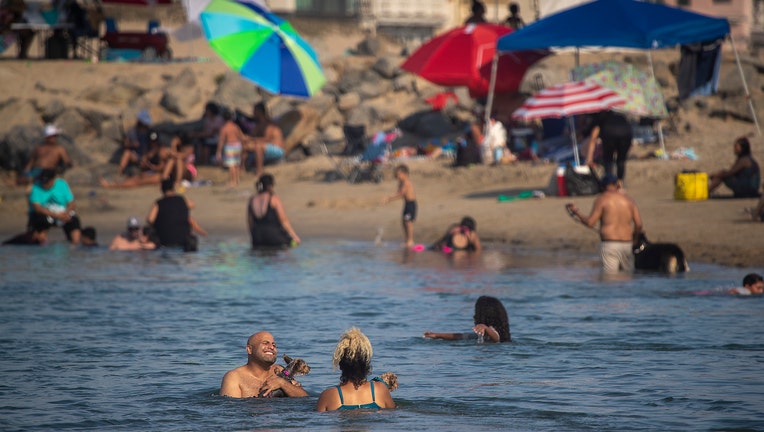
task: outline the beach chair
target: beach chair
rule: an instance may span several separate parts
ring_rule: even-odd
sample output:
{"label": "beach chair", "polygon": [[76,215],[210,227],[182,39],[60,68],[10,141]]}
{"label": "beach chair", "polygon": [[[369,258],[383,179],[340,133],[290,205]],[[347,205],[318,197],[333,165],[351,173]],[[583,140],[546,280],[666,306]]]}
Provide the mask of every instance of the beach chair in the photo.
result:
{"label": "beach chair", "polygon": [[[324,141],[319,144],[324,155],[328,157],[335,167],[335,171],[329,176],[331,181],[341,177],[350,183],[358,183],[364,181],[381,182],[383,178],[384,166],[389,160],[392,151],[391,143],[401,134],[397,129],[379,132],[370,141],[364,136],[362,142],[358,134],[360,129],[345,129],[350,132],[345,137],[345,147],[338,158],[332,155]],[[352,156],[344,156],[349,147],[359,148],[363,141],[363,147],[360,155]]]}

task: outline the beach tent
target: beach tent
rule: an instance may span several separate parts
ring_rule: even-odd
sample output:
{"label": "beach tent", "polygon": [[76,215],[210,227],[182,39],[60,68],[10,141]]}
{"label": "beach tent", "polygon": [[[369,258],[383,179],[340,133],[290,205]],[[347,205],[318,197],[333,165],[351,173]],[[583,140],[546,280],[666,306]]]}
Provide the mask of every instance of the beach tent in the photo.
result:
{"label": "beach tent", "polygon": [[[501,52],[562,47],[612,47],[642,49],[649,50],[705,41],[731,36],[727,19],[708,16],[664,5],[633,0],[597,0],[556,13],[500,38],[497,44],[497,55]],[[761,131],[742,70],[737,50],[733,41],[732,46],[756,127],[761,136]],[[490,92],[486,114],[490,115],[492,95]],[[652,58],[648,53],[652,74]]]}

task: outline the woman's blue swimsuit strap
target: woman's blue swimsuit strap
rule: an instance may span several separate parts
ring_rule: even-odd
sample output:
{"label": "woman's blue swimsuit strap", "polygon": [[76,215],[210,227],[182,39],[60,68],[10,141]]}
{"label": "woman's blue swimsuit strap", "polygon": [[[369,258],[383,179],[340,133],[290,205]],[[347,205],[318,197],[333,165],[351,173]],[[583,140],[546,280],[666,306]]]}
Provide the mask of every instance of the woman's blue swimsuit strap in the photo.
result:
{"label": "woman's blue swimsuit strap", "polygon": [[341,410],[364,409],[382,409],[375,401],[375,384],[373,381],[369,383],[371,388],[372,401],[371,403],[355,405],[344,405],[344,399],[343,395],[340,385],[336,386],[340,398],[341,406],[337,409]]}

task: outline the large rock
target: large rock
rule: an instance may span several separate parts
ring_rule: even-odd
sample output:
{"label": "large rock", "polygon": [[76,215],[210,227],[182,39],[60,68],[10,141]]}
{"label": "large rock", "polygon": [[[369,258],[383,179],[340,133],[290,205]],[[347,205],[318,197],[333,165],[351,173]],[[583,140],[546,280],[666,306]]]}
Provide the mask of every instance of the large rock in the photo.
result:
{"label": "large rock", "polygon": [[307,106],[303,105],[296,109],[286,113],[280,117],[277,123],[281,129],[284,136],[284,149],[286,154],[288,154],[299,145],[304,143],[307,137],[315,132],[319,122],[319,116],[317,111]]}
{"label": "large rock", "polygon": [[375,57],[379,55],[382,49],[382,45],[380,40],[376,37],[372,36],[368,36],[357,44],[355,51],[356,54],[362,56],[370,56]]}
{"label": "large rock", "polygon": [[107,105],[124,105],[134,100],[147,91],[142,88],[132,84],[121,82],[117,82],[108,85],[89,88],[82,92],[80,98],[97,103]]}
{"label": "large rock", "polygon": [[414,92],[416,88],[416,79],[413,75],[409,74],[403,74],[398,76],[394,80],[394,90],[404,92]]}
{"label": "large rock", "polygon": [[42,134],[41,126],[31,124],[11,126],[4,134],[4,138],[0,142],[0,167],[7,170],[21,171],[29,161],[32,148],[41,140]]}
{"label": "large rock", "polygon": [[376,82],[366,81],[364,82],[355,90],[360,96],[363,100],[375,98],[388,92],[393,90],[393,85],[392,81],[385,80],[381,80]]}
{"label": "large rock", "polygon": [[548,68],[543,66],[538,66],[534,65],[527,71],[522,80],[519,88],[519,92],[527,94],[534,94],[544,88],[569,81],[568,76],[568,71],[564,68]]}
{"label": "large rock", "polygon": [[358,93],[354,92],[350,92],[342,95],[338,98],[337,106],[341,111],[346,112],[358,106],[361,101],[361,97]]}
{"label": "large rock", "polygon": [[324,112],[320,119],[319,124],[319,129],[324,130],[332,126],[337,125],[341,126],[345,121],[344,117],[337,107],[333,106]]}
{"label": "large rock", "polygon": [[192,108],[201,101],[201,95],[200,90],[197,84],[196,76],[190,68],[185,68],[181,73],[168,83],[165,89],[162,97],[160,103],[166,110],[174,114],[184,117],[188,116]]}
{"label": "large rock", "polygon": [[42,120],[46,123],[53,123],[59,115],[63,113],[66,108],[63,102],[59,99],[55,98],[50,100],[43,108],[42,116]]}
{"label": "large rock", "polygon": [[274,96],[268,100],[267,104],[267,110],[271,118],[278,119],[287,113],[294,110],[300,103],[294,99],[285,97],[278,96]]}
{"label": "large rock", "polygon": [[262,101],[263,97],[255,85],[251,82],[243,78],[238,73],[231,71],[227,71],[222,77],[220,81],[213,97],[213,101],[233,109],[237,109],[246,113],[251,113],[253,105]]}
{"label": "large rock", "polygon": [[360,105],[350,111],[347,115],[347,125],[359,126],[362,125],[366,127],[367,131],[371,130],[372,126],[375,122],[377,115],[373,107],[365,105]]}
{"label": "large rock", "polygon": [[117,141],[111,137],[101,136],[91,137],[93,138],[82,137],[76,141],[77,149],[87,154],[91,161],[97,163],[108,163],[113,157],[115,152],[119,151],[121,147]]}
{"label": "large rock", "polygon": [[394,78],[400,74],[400,65],[402,61],[400,57],[388,56],[382,56],[375,62],[372,68],[380,75],[385,78],[390,79]]}
{"label": "large rock", "polygon": [[366,71],[362,69],[355,68],[351,68],[344,71],[336,83],[337,87],[341,93],[347,93],[354,90],[356,88],[361,85],[364,81]]}
{"label": "large rock", "polygon": [[65,134],[71,137],[77,137],[92,130],[90,123],[81,115],[77,109],[73,108],[66,108],[56,119],[56,124],[63,132]]}
{"label": "large rock", "polygon": [[325,112],[336,104],[336,98],[332,95],[323,92],[319,92],[311,97],[305,104],[315,109],[320,112]]}
{"label": "large rock", "polygon": [[338,125],[333,125],[328,127],[323,130],[321,134],[319,138],[325,142],[344,142],[345,136],[344,138],[344,133],[342,127]]}
{"label": "large rock", "polygon": [[[718,92],[723,95],[732,96],[741,95],[745,94],[745,89],[741,77],[740,72],[736,66],[728,64],[721,76],[719,83]],[[742,68],[749,91],[761,88],[761,81],[757,69],[752,64],[743,64]]]}
{"label": "large rock", "polygon": [[0,108],[0,119],[3,119],[0,123],[0,136],[6,134],[16,125],[26,125],[35,126],[39,129],[44,125],[32,102],[25,100],[11,99]]}

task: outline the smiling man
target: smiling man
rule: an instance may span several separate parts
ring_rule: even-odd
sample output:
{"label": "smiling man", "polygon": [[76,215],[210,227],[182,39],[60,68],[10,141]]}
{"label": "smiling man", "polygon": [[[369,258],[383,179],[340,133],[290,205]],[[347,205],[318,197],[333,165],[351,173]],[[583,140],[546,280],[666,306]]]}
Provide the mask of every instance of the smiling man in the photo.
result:
{"label": "smiling man", "polygon": [[224,376],[221,384],[220,395],[238,398],[257,397],[270,397],[274,391],[280,389],[286,397],[303,397],[308,395],[301,386],[293,384],[289,381],[276,375],[282,368],[275,364],[278,352],[273,336],[267,332],[258,332],[249,337],[246,347],[248,358],[247,364],[227,372]]}

